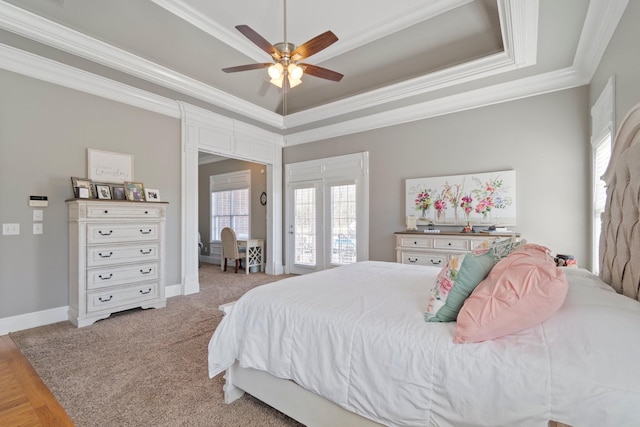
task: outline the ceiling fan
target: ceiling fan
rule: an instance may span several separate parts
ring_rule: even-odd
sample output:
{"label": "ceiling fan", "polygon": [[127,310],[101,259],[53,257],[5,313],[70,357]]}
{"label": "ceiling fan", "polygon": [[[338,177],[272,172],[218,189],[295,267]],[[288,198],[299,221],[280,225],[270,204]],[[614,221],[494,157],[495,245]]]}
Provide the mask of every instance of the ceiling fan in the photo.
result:
{"label": "ceiling fan", "polygon": [[231,73],[264,68],[268,68],[268,73],[271,78],[271,83],[285,90],[296,86],[302,82],[301,78],[305,74],[337,82],[341,80],[343,75],[337,72],[315,65],[298,62],[313,55],[330,46],[338,40],[337,36],[331,31],[327,31],[319,35],[297,47],[287,41],[286,25],[286,0],[284,0],[284,41],[273,45],[247,25],[237,25],[235,28],[251,41],[271,56],[273,63],[257,63],[226,68],[221,70],[227,73]]}

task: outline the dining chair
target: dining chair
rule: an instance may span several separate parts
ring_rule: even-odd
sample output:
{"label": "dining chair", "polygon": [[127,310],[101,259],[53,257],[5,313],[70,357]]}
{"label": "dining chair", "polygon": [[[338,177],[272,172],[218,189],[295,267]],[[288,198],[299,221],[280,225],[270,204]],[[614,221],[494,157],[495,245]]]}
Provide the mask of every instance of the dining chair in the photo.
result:
{"label": "dining chair", "polygon": [[232,228],[226,227],[221,230],[222,251],[222,255],[224,258],[224,266],[223,271],[227,271],[227,259],[235,259],[235,273],[237,273],[239,267],[242,267],[242,259],[245,258],[246,260],[246,252],[239,251],[238,246],[237,240],[235,232]]}

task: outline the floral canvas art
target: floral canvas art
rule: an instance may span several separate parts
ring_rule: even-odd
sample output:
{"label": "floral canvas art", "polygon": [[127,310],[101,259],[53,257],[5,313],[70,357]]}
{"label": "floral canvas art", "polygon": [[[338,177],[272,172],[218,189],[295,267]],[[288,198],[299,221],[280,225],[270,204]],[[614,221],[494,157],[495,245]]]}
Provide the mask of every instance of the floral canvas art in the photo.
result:
{"label": "floral canvas art", "polygon": [[511,226],[516,225],[516,174],[515,170],[473,174],[413,179],[407,179],[405,183],[406,197],[406,216],[416,216],[418,223],[431,223],[444,225],[464,225],[468,223],[474,225],[500,225]]}

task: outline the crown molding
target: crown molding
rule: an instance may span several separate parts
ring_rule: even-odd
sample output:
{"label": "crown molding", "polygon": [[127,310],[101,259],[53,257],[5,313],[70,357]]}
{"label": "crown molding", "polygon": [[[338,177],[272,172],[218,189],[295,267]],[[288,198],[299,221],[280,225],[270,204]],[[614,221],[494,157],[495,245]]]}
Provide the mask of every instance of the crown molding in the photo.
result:
{"label": "crown molding", "polygon": [[536,64],[537,54],[538,0],[529,0],[525,2],[514,0],[500,0],[498,4],[504,48],[504,52],[499,53],[428,74],[347,98],[288,115],[284,119],[284,129],[293,128],[399,100],[482,78],[491,76]]}
{"label": "crown molding", "polygon": [[[314,62],[319,63],[348,52],[363,45],[439,15],[469,3],[475,0],[432,0],[409,10],[399,13],[394,16],[387,16],[383,22],[379,22],[360,32],[355,37],[351,37],[347,40],[342,39],[329,50],[325,50],[314,55]],[[152,2],[179,17],[194,26],[225,43],[236,50],[258,62],[264,62],[267,57],[263,51],[238,33],[229,31],[212,20],[205,18],[202,13],[182,0],[151,0]]]}
{"label": "crown molding", "polygon": [[91,94],[176,118],[180,118],[180,111],[175,101],[81,70],[2,44],[0,44],[0,68],[27,76]]}
{"label": "crown molding", "polygon": [[0,28],[4,29],[95,62],[177,91],[233,112],[277,128],[282,128],[282,116],[255,105],[148,60],[142,58],[120,49],[5,2],[0,0]]}
{"label": "crown molding", "polygon": [[591,1],[587,13],[574,59],[574,66],[581,70],[589,80],[593,77],[608,45],[628,4],[628,0],[609,0],[607,1]]}
{"label": "crown molding", "polygon": [[486,87],[409,106],[399,108],[323,127],[295,133],[285,136],[286,146],[291,146],[392,126],[491,105],[555,91],[567,89],[583,85],[588,83],[581,72],[573,67]]}
{"label": "crown molding", "polygon": [[216,22],[208,18],[182,0],[150,0],[155,4],[215,38],[226,44],[257,62],[265,62],[268,57],[266,53],[238,32],[230,31]]}

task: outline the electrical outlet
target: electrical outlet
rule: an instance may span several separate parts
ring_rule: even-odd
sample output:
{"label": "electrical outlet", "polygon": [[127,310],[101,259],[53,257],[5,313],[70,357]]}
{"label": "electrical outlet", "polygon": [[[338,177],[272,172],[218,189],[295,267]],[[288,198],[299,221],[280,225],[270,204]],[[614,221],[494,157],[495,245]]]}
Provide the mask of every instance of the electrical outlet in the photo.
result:
{"label": "electrical outlet", "polygon": [[8,223],[2,225],[3,227],[3,235],[19,235],[20,233],[20,224],[18,223]]}
{"label": "electrical outlet", "polygon": [[35,235],[39,234],[43,234],[43,224],[41,223],[33,223],[33,234]]}
{"label": "electrical outlet", "polygon": [[43,221],[43,210],[39,209],[34,209],[33,212],[33,221]]}

